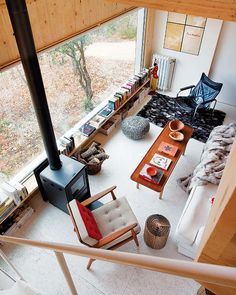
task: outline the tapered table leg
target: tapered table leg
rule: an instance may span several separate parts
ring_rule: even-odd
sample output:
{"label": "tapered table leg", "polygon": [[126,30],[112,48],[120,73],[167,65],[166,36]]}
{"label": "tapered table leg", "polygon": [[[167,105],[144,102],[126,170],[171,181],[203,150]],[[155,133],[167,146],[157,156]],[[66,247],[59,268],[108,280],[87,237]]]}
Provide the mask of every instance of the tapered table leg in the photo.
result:
{"label": "tapered table leg", "polygon": [[139,183],[137,183],[136,188],[139,189]]}
{"label": "tapered table leg", "polygon": [[159,199],[161,200],[163,195],[163,191],[162,190],[159,194]]}

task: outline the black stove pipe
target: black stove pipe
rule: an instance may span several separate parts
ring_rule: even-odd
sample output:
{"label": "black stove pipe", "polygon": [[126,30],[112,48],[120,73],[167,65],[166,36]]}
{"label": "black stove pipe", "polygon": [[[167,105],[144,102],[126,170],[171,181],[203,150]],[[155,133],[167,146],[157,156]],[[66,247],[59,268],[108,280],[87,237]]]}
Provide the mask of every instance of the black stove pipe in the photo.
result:
{"label": "black stove pipe", "polygon": [[36,51],[26,4],[24,0],[6,0],[8,11],[11,21],[18,48],[31,95],[38,122],[43,140],[50,167],[53,170],[60,170],[61,164],[53,128],[49,110],[44,87]]}

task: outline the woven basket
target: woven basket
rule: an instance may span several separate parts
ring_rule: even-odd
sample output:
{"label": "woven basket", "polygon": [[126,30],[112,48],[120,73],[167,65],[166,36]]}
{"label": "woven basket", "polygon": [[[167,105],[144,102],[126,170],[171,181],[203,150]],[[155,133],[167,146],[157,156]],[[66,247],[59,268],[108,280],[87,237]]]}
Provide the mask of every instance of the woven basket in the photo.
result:
{"label": "woven basket", "polygon": [[168,238],[170,230],[170,224],[168,220],[163,216],[161,215],[156,214],[149,216],[146,221],[144,233],[144,239],[147,245],[152,248],[156,249],[160,249],[164,247]]}
{"label": "woven basket", "polygon": [[[86,165],[87,171],[88,174],[90,175],[94,175],[98,173],[101,169],[102,164],[104,160],[101,160],[100,163],[91,163],[93,164],[86,162],[87,161],[82,158],[81,159],[81,154],[85,152],[88,149],[86,148],[84,149],[83,149],[75,155],[78,161],[85,165]],[[98,149],[101,153],[106,151],[101,147],[98,147]]]}

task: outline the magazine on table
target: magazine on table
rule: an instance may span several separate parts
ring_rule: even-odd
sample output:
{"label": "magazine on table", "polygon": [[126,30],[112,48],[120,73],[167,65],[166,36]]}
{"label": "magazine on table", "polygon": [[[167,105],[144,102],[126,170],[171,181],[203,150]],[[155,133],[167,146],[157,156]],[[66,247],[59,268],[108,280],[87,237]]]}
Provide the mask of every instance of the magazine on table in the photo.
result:
{"label": "magazine on table", "polygon": [[159,154],[155,153],[153,157],[150,162],[150,164],[151,164],[162,169],[167,170],[168,170],[169,167],[172,161],[172,160]]}
{"label": "magazine on table", "polygon": [[174,145],[167,143],[163,141],[158,148],[158,151],[170,155],[174,157],[175,156],[177,151],[178,151],[178,147]]}

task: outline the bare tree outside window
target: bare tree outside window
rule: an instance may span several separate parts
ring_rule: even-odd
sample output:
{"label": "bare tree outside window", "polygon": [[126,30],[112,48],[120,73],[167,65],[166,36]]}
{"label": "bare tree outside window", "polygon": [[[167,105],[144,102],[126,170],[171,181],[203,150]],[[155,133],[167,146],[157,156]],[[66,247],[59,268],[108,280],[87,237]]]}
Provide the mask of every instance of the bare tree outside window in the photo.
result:
{"label": "bare tree outside window", "polygon": [[[38,55],[41,70],[55,134],[57,139],[81,120],[85,115],[115,92],[125,81],[133,75],[135,63],[135,48],[137,24],[137,10],[86,34],[73,39],[55,48],[42,53]],[[22,66],[18,64],[0,73],[0,101],[1,105],[0,112],[0,180],[8,180],[39,155],[43,150],[43,144]]]}
{"label": "bare tree outside window", "polygon": [[78,77],[78,81],[84,92],[85,96],[83,102],[85,111],[90,112],[94,107],[92,100],[93,94],[91,83],[91,79],[87,68],[85,54],[85,50],[87,46],[91,43],[91,39],[87,36],[82,36],[75,40],[69,42],[61,46],[50,53],[53,54],[58,53],[58,52],[62,55],[67,55],[71,60],[74,72],[74,74]]}

